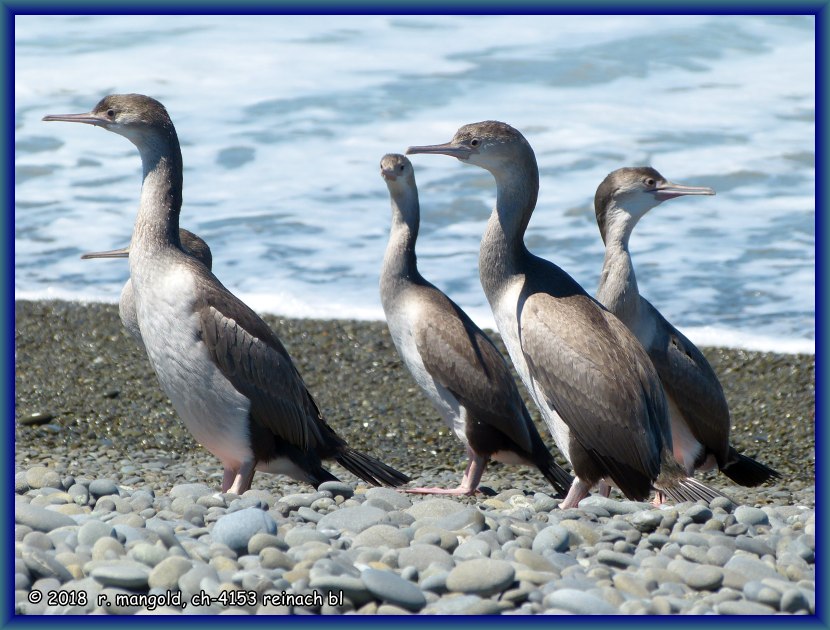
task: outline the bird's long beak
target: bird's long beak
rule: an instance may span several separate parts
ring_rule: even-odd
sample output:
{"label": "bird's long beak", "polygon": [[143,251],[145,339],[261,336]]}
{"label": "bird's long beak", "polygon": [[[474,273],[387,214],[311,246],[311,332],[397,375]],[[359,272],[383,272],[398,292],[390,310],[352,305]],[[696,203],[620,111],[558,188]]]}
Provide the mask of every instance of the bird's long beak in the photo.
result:
{"label": "bird's long beak", "polygon": [[43,117],[42,121],[54,121],[73,122],[89,124],[97,126],[103,126],[106,122],[103,118],[91,112],[86,113],[74,114],[66,114],[48,115]]}
{"label": "bird's long beak", "polygon": [[715,195],[715,191],[711,188],[707,187],[697,187],[681,185],[671,182],[663,182],[652,191],[659,200],[665,200],[688,195]]}
{"label": "bird's long beak", "polygon": [[129,248],[121,248],[119,249],[97,252],[92,252],[81,255],[81,259],[110,258],[127,258],[129,255]]}
{"label": "bird's long beak", "polygon": [[451,141],[443,144],[419,146],[412,146],[407,148],[406,154],[443,154],[463,160],[468,159],[472,152],[470,148],[462,145],[455,144]]}

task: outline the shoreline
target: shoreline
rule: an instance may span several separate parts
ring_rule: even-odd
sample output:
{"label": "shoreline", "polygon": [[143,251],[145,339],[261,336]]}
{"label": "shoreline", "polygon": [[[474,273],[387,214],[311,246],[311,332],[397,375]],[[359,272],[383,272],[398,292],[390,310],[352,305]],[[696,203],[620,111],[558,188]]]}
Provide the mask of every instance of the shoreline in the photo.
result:
{"label": "shoreline", "polygon": [[[741,350],[766,354],[805,355],[815,356],[815,339],[756,335],[743,329],[721,328],[713,326],[680,326],[679,330],[700,348]],[[357,309],[344,305],[329,305],[335,312],[319,316],[319,306],[315,304],[294,305],[287,313],[271,308],[279,302],[279,298],[256,293],[251,294],[243,293],[237,296],[260,315],[266,314],[279,319],[325,321],[344,321],[385,324],[384,314],[380,303],[371,308],[366,307]],[[45,292],[15,291],[15,302],[67,302],[82,305],[109,304],[117,306],[121,289],[118,294],[105,296],[96,293],[82,294],[49,290]],[[478,326],[487,331],[496,331],[495,321],[488,307],[481,306],[464,309]]]}
{"label": "shoreline", "polygon": [[[16,301],[16,414],[15,451],[17,467],[32,465],[63,451],[85,451],[89,457],[99,451],[125,463],[136,459],[136,453],[152,452],[164,460],[181,458],[204,472],[192,481],[206,482],[222,472],[217,460],[194,442],[176,416],[142,352],[122,329],[115,304],[54,301]],[[465,456],[459,441],[451,435],[401,363],[384,322],[295,319],[264,315],[264,319],[277,332],[331,425],[357,449],[369,452],[416,478],[428,480],[442,474],[461,477]],[[732,414],[732,443],[740,451],[777,469],[791,491],[814,486],[815,452],[815,355],[790,355],[721,348],[702,348],[722,382]],[[546,484],[536,471],[523,467],[490,464],[482,483],[497,490],[521,480],[544,492]],[[745,499],[767,494],[765,487],[749,492],[720,476],[705,474],[700,478]],[[553,441],[532,403],[528,405],[542,435],[555,454]],[[258,473],[253,487],[271,487],[275,478],[282,484],[287,478]],[[163,483],[150,474],[143,481]],[[503,351],[497,335],[492,336]]]}

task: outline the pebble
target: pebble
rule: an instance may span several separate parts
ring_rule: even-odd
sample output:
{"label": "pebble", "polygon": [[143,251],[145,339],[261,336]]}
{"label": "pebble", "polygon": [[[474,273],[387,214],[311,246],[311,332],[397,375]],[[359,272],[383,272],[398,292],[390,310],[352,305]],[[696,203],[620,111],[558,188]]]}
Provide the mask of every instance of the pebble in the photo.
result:
{"label": "pebble", "polygon": [[392,572],[373,569],[367,569],[361,573],[361,578],[369,591],[382,602],[388,603],[413,612],[420,611],[426,604],[426,598],[420,588],[411,582]]}
{"label": "pebble", "polygon": [[552,525],[541,530],[534,539],[532,545],[532,551],[541,554],[548,550],[552,550],[558,552],[565,552],[569,549],[570,534],[567,529],[559,525]]}
{"label": "pebble", "polygon": [[702,565],[694,568],[686,575],[686,584],[692,588],[699,591],[715,591],[722,585],[724,577],[723,569],[715,566]]}
{"label": "pebble", "polygon": [[579,615],[590,615],[619,614],[617,608],[603,599],[591,593],[571,588],[562,588],[554,591],[545,596],[544,605],[548,608],[557,609]]}
{"label": "pebble", "polygon": [[169,493],[170,498],[174,499],[183,498],[188,498],[195,501],[204,496],[215,494],[215,489],[213,489],[204,484],[198,483],[187,483],[185,484],[179,484],[172,487]]}
{"label": "pebble", "polygon": [[216,521],[212,531],[212,536],[215,541],[223,543],[235,551],[242,551],[247,550],[250,539],[258,533],[276,534],[277,526],[272,516],[257,508],[252,507],[240,510],[227,514]]}
{"label": "pebble", "polygon": [[96,543],[97,540],[103,537],[115,537],[115,531],[113,527],[107,523],[94,519],[90,519],[83,524],[79,529],[77,535],[78,544],[92,546]]}
{"label": "pebble", "polygon": [[365,529],[355,536],[353,543],[353,547],[365,547],[378,548],[382,547],[395,548],[401,548],[406,547],[410,544],[411,536],[405,531],[393,526],[386,524],[376,524]]}
{"label": "pebble", "polygon": [[20,502],[15,502],[15,523],[27,526],[34,530],[45,532],[49,532],[60,527],[73,526],[77,525],[76,521],[69,517],[48,509]]}
{"label": "pebble", "polygon": [[515,575],[515,570],[510,563],[500,560],[495,560],[488,558],[479,558],[461,562],[450,571],[446,581],[446,586],[449,591],[460,592],[468,594],[474,594],[486,597],[505,590],[512,585]]}
{"label": "pebble", "polygon": [[57,472],[44,466],[36,466],[26,471],[25,478],[26,482],[30,488],[34,489],[47,488],[62,488],[60,477]]}
{"label": "pebble", "polygon": [[735,517],[738,523],[749,526],[765,525],[769,524],[769,517],[764,511],[759,508],[742,505],[736,508],[734,512]]}
{"label": "pebble", "polygon": [[178,590],[178,582],[180,577],[189,571],[192,567],[192,562],[188,559],[176,556],[169,556],[157,564],[151,571],[148,577],[148,583],[150,588],[156,588],[164,590]]}
{"label": "pebble", "polygon": [[425,570],[431,565],[435,564],[450,569],[454,567],[455,563],[451,555],[446,551],[436,546],[425,544],[413,543],[408,547],[400,550],[397,556],[398,566],[413,566],[419,571]]}
{"label": "pebble", "polygon": [[150,570],[146,565],[130,560],[118,560],[116,561],[105,561],[95,566],[90,573],[91,577],[105,586],[118,587],[132,590],[147,589]]}
{"label": "pebble", "polygon": [[382,509],[370,506],[357,506],[353,507],[343,508],[325,515],[317,523],[317,527],[318,531],[329,530],[348,531],[358,533],[366,529],[383,521],[386,517],[386,512]]}
{"label": "pebble", "polygon": [[111,495],[117,495],[119,491],[115,482],[110,479],[94,479],[89,485],[89,492],[91,496],[97,499],[104,496]]}
{"label": "pebble", "polygon": [[351,498],[354,494],[354,489],[348,484],[338,481],[325,481],[318,488],[318,492],[328,491],[334,496],[341,496],[346,499]]}
{"label": "pebble", "polygon": [[[509,489],[489,498],[413,497],[385,487],[357,491],[340,481],[311,492],[296,491],[277,496],[257,489],[240,497],[218,494],[210,483],[177,483],[167,492],[119,486],[116,478],[86,479],[59,475],[68,490],[16,483],[15,569],[16,611],[28,613],[187,614],[468,614],[811,614],[815,609],[815,532],[813,512],[786,506],[749,509],[718,498],[708,506],[690,503],[656,509],[647,504],[588,496],[576,509],[558,510],[556,500]],[[193,595],[240,589],[251,592],[344,594],[343,604],[324,600],[322,607],[294,607],[259,603],[241,607],[205,606],[171,607],[115,606],[115,593],[179,593],[188,603]],[[85,607],[32,605],[23,595],[32,590],[69,590],[86,588],[95,604]],[[79,510],[74,517],[54,511],[67,505]],[[110,607],[97,607],[98,592],[110,598]],[[35,485],[46,473],[37,469],[29,475]]]}

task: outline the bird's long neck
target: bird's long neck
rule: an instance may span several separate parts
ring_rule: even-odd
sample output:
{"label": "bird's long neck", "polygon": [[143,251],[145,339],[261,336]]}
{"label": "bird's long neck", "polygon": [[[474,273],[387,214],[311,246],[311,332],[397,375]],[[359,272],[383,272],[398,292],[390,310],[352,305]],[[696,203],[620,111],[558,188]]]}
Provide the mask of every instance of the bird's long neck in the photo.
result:
{"label": "bird's long neck", "polygon": [[493,173],[496,180],[497,190],[497,200],[481,242],[479,264],[481,281],[486,295],[491,302],[505,282],[511,277],[524,271],[529,254],[524,243],[524,235],[537,200],[539,184],[538,168],[532,151],[527,155],[523,155],[521,159],[511,163],[510,167]]}
{"label": "bird's long neck", "polygon": [[596,297],[600,302],[626,324],[631,325],[636,321],[639,302],[639,292],[629,248],[629,240],[636,221],[629,213],[615,207],[607,209],[605,226],[603,235],[606,247],[604,261]]}
{"label": "bird's long neck", "polygon": [[381,277],[381,285],[382,295],[386,295],[408,282],[420,280],[420,275],[417,269],[415,246],[419,229],[419,203],[417,191],[414,185],[406,188],[391,190],[392,222],[389,239],[384,258]]}
{"label": "bird's long neck", "polygon": [[174,129],[170,128],[144,137],[137,144],[141,155],[143,168],[143,180],[138,214],[136,220],[131,248],[136,249],[152,250],[171,246],[181,249],[179,233],[179,215],[182,203],[183,171],[180,146]]}

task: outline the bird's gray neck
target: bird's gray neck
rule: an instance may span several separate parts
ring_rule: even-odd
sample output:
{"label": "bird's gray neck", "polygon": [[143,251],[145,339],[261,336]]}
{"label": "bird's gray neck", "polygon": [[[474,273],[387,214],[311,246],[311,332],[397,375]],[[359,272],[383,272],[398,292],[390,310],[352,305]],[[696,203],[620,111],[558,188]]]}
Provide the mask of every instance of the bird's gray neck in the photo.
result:
{"label": "bird's gray neck", "polygon": [[612,219],[607,222],[604,237],[606,246],[605,255],[599,286],[596,297],[605,307],[630,327],[637,319],[640,298],[637,282],[629,249],[629,239],[635,222],[629,214],[624,212],[610,214]]}
{"label": "bird's gray neck", "polygon": [[181,153],[174,129],[171,134],[165,133],[142,138],[140,142],[136,142],[142,158],[143,180],[139,208],[130,249],[134,252],[140,250],[155,250],[170,246],[181,249],[179,233],[179,217],[182,201],[183,174]]}
{"label": "bird's gray neck", "polygon": [[538,169],[535,159],[532,155],[521,161],[514,162],[508,169],[494,173],[497,186],[497,200],[481,242],[479,262],[481,282],[489,301],[493,299],[510,278],[522,272],[530,255],[524,243],[524,235],[537,200],[539,183]]}
{"label": "bird's gray neck", "polygon": [[419,229],[419,203],[416,188],[404,190],[398,190],[391,193],[392,221],[389,239],[385,253],[381,276],[381,292],[382,298],[390,297],[407,283],[417,282],[421,277],[417,269],[415,246]]}

